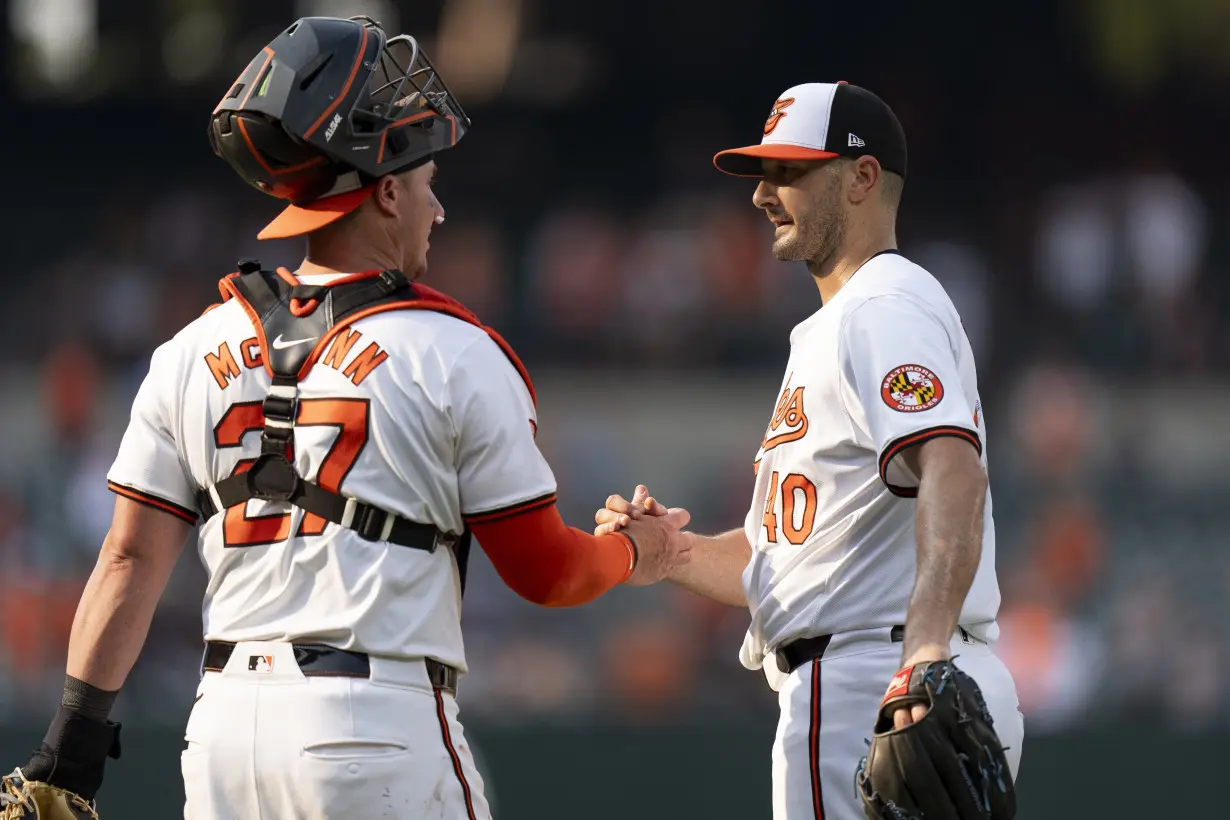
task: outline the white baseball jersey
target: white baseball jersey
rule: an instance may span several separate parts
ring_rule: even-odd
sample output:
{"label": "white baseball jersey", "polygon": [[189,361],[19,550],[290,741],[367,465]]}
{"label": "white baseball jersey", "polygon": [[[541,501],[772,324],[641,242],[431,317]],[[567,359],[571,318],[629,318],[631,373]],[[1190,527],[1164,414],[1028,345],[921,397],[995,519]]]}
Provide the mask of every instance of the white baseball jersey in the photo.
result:
{"label": "white baseball jersey", "polygon": [[[974,358],[956,310],[941,286],[928,272],[893,251],[873,256],[826,305],[791,331],[791,353],[782,390],[756,460],[756,490],[744,527],[753,555],[742,577],[752,619],[740,656],[744,666],[759,669],[766,654],[792,639],[904,624],[916,571],[915,503],[918,481],[898,455],[909,446],[941,434],[966,439],[983,454],[985,426],[979,401]],[[980,565],[958,622],[976,635],[993,641],[1000,597],[994,568],[995,544],[990,499],[987,495]]]}
{"label": "white baseball jersey", "polygon": [[[295,429],[293,462],[301,476],[325,487],[448,532],[462,533],[464,518],[540,502],[556,493],[554,476],[535,444],[536,413],[528,387],[505,354],[484,330],[449,315],[423,310],[399,310],[363,317],[338,334],[300,385],[300,415]],[[452,549],[430,552],[364,538],[285,503],[254,500],[209,518],[199,529],[199,552],[209,576],[202,614],[206,641],[312,641],[388,657],[431,657],[464,671],[458,566]],[[252,326],[238,300],[231,300],[201,316],[155,352],[109,478],[112,490],[194,520],[197,492],[247,467],[260,452],[261,404],[271,385]],[[305,276],[304,284],[324,284],[335,276]]]}

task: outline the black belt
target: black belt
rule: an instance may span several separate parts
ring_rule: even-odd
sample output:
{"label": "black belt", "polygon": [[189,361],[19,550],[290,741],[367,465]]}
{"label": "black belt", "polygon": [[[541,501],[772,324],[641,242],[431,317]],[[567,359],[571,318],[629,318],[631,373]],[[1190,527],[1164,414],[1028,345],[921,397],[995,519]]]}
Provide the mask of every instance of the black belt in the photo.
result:
{"label": "black belt", "polygon": [[[822,657],[832,639],[833,635],[824,635],[815,637],[798,639],[781,646],[775,653],[779,670],[788,674],[804,664]],[[896,643],[904,642],[905,625],[894,625],[890,631],[890,641]],[[963,641],[970,642],[971,636],[962,626],[958,628]]]}
{"label": "black belt", "polygon": [[800,639],[787,643],[776,650],[777,665],[780,671],[788,674],[809,661],[822,657],[831,640],[832,635],[824,635],[815,637]]}
{"label": "black belt", "polygon": [[[297,664],[304,677],[339,677],[370,678],[370,662],[368,654],[343,650],[320,644],[302,644],[296,643],[292,645]],[[430,658],[425,658],[425,665],[431,685],[435,688],[455,695],[458,677],[457,669]],[[202,668],[202,672],[222,672],[230,659],[236,646],[233,642],[206,642]],[[254,655],[248,659],[248,670],[256,671],[271,660],[264,656]]]}

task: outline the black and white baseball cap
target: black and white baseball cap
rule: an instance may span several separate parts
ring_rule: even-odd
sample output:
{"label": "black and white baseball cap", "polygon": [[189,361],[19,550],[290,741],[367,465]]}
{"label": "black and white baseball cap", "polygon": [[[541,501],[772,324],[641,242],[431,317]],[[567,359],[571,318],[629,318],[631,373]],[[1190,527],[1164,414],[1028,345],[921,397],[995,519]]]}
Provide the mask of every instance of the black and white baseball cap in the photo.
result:
{"label": "black and white baseball cap", "polygon": [[722,151],[714,157],[714,165],[725,173],[737,176],[761,177],[763,159],[792,160],[814,160],[841,157],[874,156],[884,170],[905,176],[907,153],[904,131],[890,107],[869,90],[843,82],[834,83],[808,83],[789,88],[775,101],[763,130],[763,139],[761,144]]}

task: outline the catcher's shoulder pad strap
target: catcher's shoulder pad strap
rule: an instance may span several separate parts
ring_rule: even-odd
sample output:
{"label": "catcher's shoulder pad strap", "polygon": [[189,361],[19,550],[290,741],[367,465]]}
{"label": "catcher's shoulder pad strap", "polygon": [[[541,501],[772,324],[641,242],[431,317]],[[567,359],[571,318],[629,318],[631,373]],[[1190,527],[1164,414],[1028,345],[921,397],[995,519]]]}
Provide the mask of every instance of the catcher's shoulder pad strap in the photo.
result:
{"label": "catcher's shoulder pad strap", "polygon": [[324,285],[305,285],[284,268],[273,271],[262,270],[257,261],[240,262],[240,270],[222,280],[219,285],[224,299],[237,298],[254,327],[266,368],[275,379],[288,382],[301,380],[320,355],[318,350],[332,329],[380,305],[394,303],[406,296],[411,284],[400,271],[371,271],[344,277]]}
{"label": "catcher's shoulder pad strap", "polygon": [[536,406],[536,391],[527,369],[508,342],[460,302],[430,287],[410,282],[398,271],[368,272],[343,278],[322,286],[303,285],[285,268],[266,272],[255,259],[239,262],[239,270],[219,281],[219,290],[224,302],[237,297],[254,326],[265,366],[271,376],[287,381],[298,381],[305,377],[339,332],[353,322],[374,314],[391,310],[427,310],[446,314],[475,326],[486,332],[507,357],[525,383],[532,401]]}
{"label": "catcher's shoulder pad strap", "polygon": [[264,402],[265,429],[262,434],[262,456],[246,473],[229,477],[199,492],[198,501],[203,519],[253,498],[288,501],[326,520],[356,531],[369,540],[382,540],[432,551],[441,540],[455,548],[463,591],[471,537],[467,528],[459,537],[440,533],[432,526],[413,522],[381,509],[344,496],[301,478],[286,457],[296,421],[298,385],[341,332],[355,321],[385,311],[418,309],[444,313],[482,329],[495,341],[524,380],[532,400],[536,397],[528,372],[509,344],[461,303],[424,285],[412,284],[398,271],[370,271],[338,278],[325,285],[304,285],[285,268],[266,272],[257,260],[244,260],[237,271],[218,283],[223,301],[238,300],[255,329],[264,364],[273,379],[273,387]]}

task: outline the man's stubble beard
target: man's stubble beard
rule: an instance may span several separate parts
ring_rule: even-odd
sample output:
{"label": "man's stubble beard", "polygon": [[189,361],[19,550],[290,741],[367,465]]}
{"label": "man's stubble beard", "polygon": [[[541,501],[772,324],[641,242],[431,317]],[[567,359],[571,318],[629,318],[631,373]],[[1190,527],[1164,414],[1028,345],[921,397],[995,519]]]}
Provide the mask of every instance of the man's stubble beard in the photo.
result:
{"label": "man's stubble beard", "polygon": [[843,239],[846,228],[845,215],[838,211],[810,225],[795,223],[792,236],[775,240],[772,249],[773,256],[780,261],[794,261],[817,262],[828,259],[835,254]]}
{"label": "man's stubble beard", "polygon": [[845,233],[844,214],[838,204],[841,177],[831,168],[826,167],[815,172],[824,175],[819,186],[811,195],[808,213],[792,215],[795,220],[791,238],[774,242],[773,251],[776,258],[782,261],[803,261],[812,264],[821,262],[832,256],[840,245]]}

